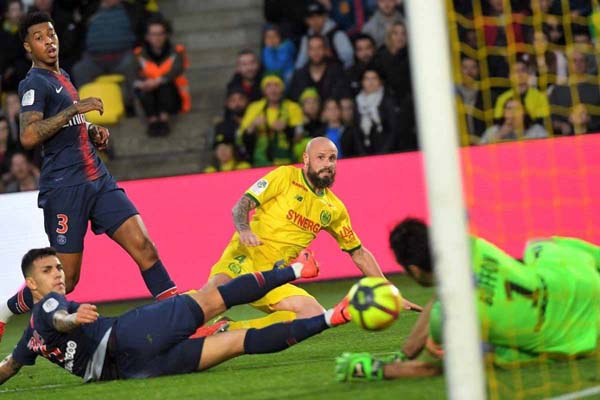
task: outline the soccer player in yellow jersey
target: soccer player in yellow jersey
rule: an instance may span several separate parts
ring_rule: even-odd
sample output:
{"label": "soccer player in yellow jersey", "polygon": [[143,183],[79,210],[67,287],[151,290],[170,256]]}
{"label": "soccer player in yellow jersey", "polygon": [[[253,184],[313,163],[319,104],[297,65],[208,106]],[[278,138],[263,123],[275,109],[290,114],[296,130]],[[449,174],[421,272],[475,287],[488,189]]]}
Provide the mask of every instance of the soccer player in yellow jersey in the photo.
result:
{"label": "soccer player in yellow jersey", "polygon": [[[233,220],[237,231],[218,262],[213,266],[207,286],[219,286],[242,274],[272,269],[275,264],[285,266],[298,256],[301,250],[308,246],[321,230],[325,230],[335,238],[342,250],[348,252],[357,267],[367,276],[383,276],[380,267],[371,252],[363,246],[358,236],[354,231],[346,208],[340,199],[329,189],[334,182],[338,149],[328,138],[318,137],[308,143],[303,156],[304,164],[302,168],[283,166],[271,171],[248,189],[233,208]],[[323,313],[324,309],[317,300],[304,290],[290,283],[271,290],[266,296],[250,304],[270,314],[265,317],[249,321],[231,322],[228,329],[260,328],[278,322],[314,316]],[[406,301],[405,308],[421,311],[419,306]],[[256,213],[249,223],[249,212],[256,208]]]}

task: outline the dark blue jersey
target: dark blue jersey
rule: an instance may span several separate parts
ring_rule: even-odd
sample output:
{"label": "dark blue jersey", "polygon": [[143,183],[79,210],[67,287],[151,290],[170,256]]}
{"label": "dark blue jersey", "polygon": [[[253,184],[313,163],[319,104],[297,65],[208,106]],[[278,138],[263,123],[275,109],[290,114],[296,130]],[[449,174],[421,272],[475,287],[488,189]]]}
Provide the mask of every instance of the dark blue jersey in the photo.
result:
{"label": "dark blue jersey", "polygon": [[[89,138],[84,114],[77,114],[54,135],[43,143],[42,151],[43,159],[40,180],[40,191],[58,187],[72,186],[95,180],[107,173],[106,168],[95,152],[94,147]],[[31,68],[26,77],[19,85],[19,95],[21,102],[21,112],[37,111],[43,113],[43,119],[50,118],[80,100],[77,91],[70,81],[68,74],[62,68],[60,74],[41,68]]]}
{"label": "dark blue jersey", "polygon": [[25,365],[34,365],[36,356],[42,356],[70,372],[85,379],[93,379],[98,377],[104,360],[109,333],[116,319],[101,317],[92,324],[86,324],[74,329],[68,333],[61,333],[54,328],[53,319],[55,313],[59,310],[65,310],[70,313],[76,312],[79,307],[78,303],[69,301],[62,295],[55,293],[50,293],[39,302],[34,305],[29,325],[13,351],[12,356],[19,363]]}

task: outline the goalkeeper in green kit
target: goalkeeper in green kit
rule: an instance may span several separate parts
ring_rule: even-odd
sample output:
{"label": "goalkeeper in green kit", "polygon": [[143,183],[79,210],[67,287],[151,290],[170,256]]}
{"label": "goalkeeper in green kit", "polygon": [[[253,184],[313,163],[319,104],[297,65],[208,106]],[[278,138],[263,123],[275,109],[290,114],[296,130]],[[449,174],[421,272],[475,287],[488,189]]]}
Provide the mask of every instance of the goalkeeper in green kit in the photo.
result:
{"label": "goalkeeper in green kit", "polygon": [[[472,237],[470,242],[472,262],[476,288],[476,300],[484,349],[491,355],[495,364],[504,368],[539,361],[543,358],[560,359],[584,356],[596,350],[600,318],[600,247],[576,238],[556,237],[533,240],[527,243],[522,261],[516,260],[494,245],[484,239]],[[442,315],[440,303],[434,299],[426,307],[400,352],[386,358],[378,359],[367,353],[346,353],[336,359],[336,376],[339,381],[358,379],[376,380],[420,376],[431,376],[441,373],[441,363],[414,360],[424,349],[437,358],[443,358],[442,339]],[[397,260],[421,286],[435,285],[432,257],[429,247],[428,228],[420,219],[407,218],[397,225],[390,234],[390,244]]]}

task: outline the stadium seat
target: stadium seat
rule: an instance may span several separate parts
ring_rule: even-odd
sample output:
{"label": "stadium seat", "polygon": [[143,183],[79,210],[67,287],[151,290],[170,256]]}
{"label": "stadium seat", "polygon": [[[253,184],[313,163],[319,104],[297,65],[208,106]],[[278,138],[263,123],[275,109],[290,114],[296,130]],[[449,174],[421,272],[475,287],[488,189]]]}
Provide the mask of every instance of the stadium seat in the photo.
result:
{"label": "stadium seat", "polygon": [[79,90],[79,94],[80,98],[97,97],[103,101],[104,111],[102,115],[94,111],[86,114],[86,118],[89,122],[104,125],[109,125],[118,123],[120,119],[124,114],[125,110],[123,100],[119,83],[124,79],[122,75],[105,75],[98,78],[93,82],[83,85]]}

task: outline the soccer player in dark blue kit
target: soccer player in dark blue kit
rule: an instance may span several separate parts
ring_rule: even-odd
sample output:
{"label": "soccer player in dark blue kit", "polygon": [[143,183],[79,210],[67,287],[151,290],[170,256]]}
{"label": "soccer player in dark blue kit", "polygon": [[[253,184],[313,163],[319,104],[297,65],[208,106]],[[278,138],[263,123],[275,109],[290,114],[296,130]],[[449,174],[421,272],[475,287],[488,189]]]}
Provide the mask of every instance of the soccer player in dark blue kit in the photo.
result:
{"label": "soccer player in dark blue kit", "polygon": [[31,249],[23,258],[22,270],[35,302],[30,323],[13,352],[0,363],[0,385],[15,375],[23,365],[33,365],[37,356],[42,356],[86,381],[143,378],[204,370],[241,354],[260,354],[281,351],[328,328],[346,323],[349,319],[347,298],[325,313],[309,318],[274,324],[262,329],[235,330],[190,340],[190,335],[207,320],[235,305],[256,301],[275,288],[299,278],[310,278],[318,275],[318,264],[310,252],[303,250],[298,261],[287,267],[242,275],[219,287],[212,287],[172,297],[166,300],[136,308],[118,317],[100,317],[94,305],[71,302],[66,299],[65,274],[53,248]]}
{"label": "soccer player in dark blue kit", "polygon": [[[104,149],[108,142],[109,134],[108,129],[86,122],[84,114],[91,111],[103,112],[103,104],[100,98],[80,99],[66,72],[58,67],[59,43],[51,18],[46,13],[31,13],[21,21],[20,32],[24,47],[31,56],[33,64],[25,79],[18,85],[21,102],[20,127],[20,139],[23,146],[28,149],[42,144],[43,156],[38,204],[44,211],[45,229],[51,245],[57,250],[66,278],[66,293],[72,292],[79,279],[82,261],[84,238],[89,220],[95,234],[105,233],[127,251],[139,267],[146,285],[153,296],[160,300],[177,294],[177,289],[159,258],[157,251],[135,207],[115,181],[99,158],[94,148]],[[34,303],[30,290],[26,287],[5,303],[0,304],[0,340],[3,333],[6,320],[13,314],[28,312]]]}

